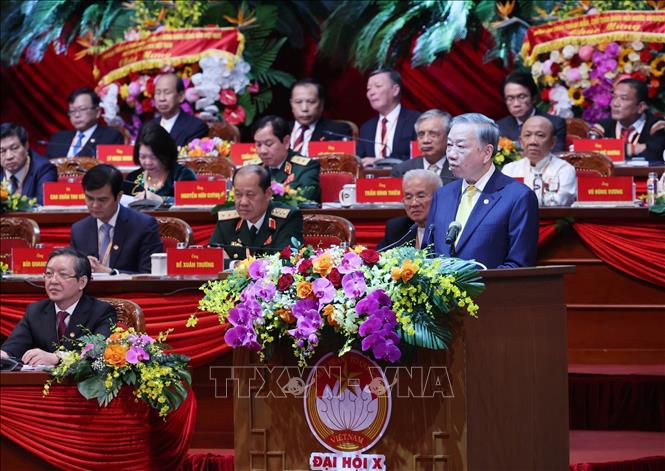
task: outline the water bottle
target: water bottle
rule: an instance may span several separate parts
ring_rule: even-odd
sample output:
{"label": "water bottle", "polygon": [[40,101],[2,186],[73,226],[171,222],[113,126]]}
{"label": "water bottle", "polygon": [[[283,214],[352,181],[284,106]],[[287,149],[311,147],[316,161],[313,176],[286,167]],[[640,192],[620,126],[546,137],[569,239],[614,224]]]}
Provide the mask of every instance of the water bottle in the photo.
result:
{"label": "water bottle", "polygon": [[540,172],[536,172],[534,176],[533,182],[532,184],[533,190],[535,193],[537,197],[540,206],[542,204],[543,192],[543,180],[542,175]]}
{"label": "water bottle", "polygon": [[656,172],[649,172],[647,182],[647,206],[650,207],[655,205],[656,195],[656,191],[657,179]]}

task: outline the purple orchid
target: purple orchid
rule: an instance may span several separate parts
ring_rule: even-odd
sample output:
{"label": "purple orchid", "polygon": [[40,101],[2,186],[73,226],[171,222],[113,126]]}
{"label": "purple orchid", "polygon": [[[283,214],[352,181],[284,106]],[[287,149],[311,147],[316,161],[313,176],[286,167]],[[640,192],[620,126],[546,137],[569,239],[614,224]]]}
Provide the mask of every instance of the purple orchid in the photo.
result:
{"label": "purple orchid", "polygon": [[281,269],[281,273],[284,274],[288,274],[293,275],[296,271],[295,267],[291,266],[283,266]]}
{"label": "purple orchid", "polygon": [[133,346],[127,351],[126,355],[126,359],[128,363],[132,364],[136,364],[142,361],[149,360],[149,356],[145,350],[141,347]]}
{"label": "purple orchid", "polygon": [[251,278],[255,280],[264,278],[267,275],[269,262],[263,259],[258,259],[253,262],[249,267],[248,272]]}
{"label": "purple orchid", "polygon": [[316,301],[310,299],[298,300],[293,308],[293,314],[297,319],[296,328],[287,331],[290,335],[297,339],[297,344],[300,348],[305,345],[305,340],[312,346],[316,346],[318,342],[317,332],[322,325],[323,321],[318,311]]}
{"label": "purple orchid", "polygon": [[353,252],[347,252],[344,256],[338,269],[339,273],[345,274],[353,272],[357,270],[363,264],[362,260],[359,255]]}
{"label": "purple orchid", "polygon": [[233,348],[242,347],[257,351],[261,349],[261,345],[257,342],[256,337],[257,339],[256,333],[251,326],[239,325],[230,329],[225,333],[224,338],[225,342]]}
{"label": "purple orchid", "polygon": [[211,153],[215,148],[215,143],[211,140],[205,140],[200,142],[200,144],[201,150],[207,154]]}
{"label": "purple orchid", "polygon": [[376,289],[370,293],[356,305],[356,310],[358,314],[367,316],[364,322],[359,326],[358,333],[363,339],[361,343],[361,347],[364,352],[371,348],[375,358],[394,362],[401,358],[401,353],[397,345],[401,339],[394,330],[397,324],[395,312],[391,310],[392,302],[388,295],[381,289]]}
{"label": "purple orchid", "polygon": [[274,298],[276,291],[275,285],[265,280],[260,283],[258,281],[256,285],[257,290],[256,291],[256,295],[266,301],[270,301]]}
{"label": "purple orchid", "polygon": [[89,351],[93,350],[94,346],[92,343],[87,343],[83,348],[80,355],[81,358],[85,356]]}
{"label": "purple orchid", "polygon": [[285,187],[281,183],[274,181],[272,181],[271,186],[273,193],[280,196],[284,195],[285,191]]}
{"label": "purple orchid", "polygon": [[359,271],[357,271],[350,273],[346,274],[342,279],[342,286],[345,293],[349,298],[357,298],[363,295],[366,291],[366,285],[363,273]]}
{"label": "purple orchid", "polygon": [[319,278],[314,281],[312,285],[312,289],[315,295],[319,300],[320,305],[329,303],[333,300],[336,293],[336,290],[332,283],[326,278]]}

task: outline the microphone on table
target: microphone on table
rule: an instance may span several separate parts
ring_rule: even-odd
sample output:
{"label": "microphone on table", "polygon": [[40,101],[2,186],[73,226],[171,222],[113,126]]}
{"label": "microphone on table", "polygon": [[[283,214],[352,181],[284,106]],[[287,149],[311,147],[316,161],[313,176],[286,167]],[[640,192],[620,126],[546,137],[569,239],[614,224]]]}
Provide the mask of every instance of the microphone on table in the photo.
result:
{"label": "microphone on table", "polygon": [[451,246],[450,251],[450,256],[455,258],[456,254],[455,242],[462,229],[462,225],[457,221],[452,221],[449,225],[445,240],[445,243]]}
{"label": "microphone on table", "polygon": [[414,232],[414,230],[417,230],[417,225],[415,222],[402,237],[395,242],[388,245],[376,251],[379,253],[390,249],[401,244],[403,242],[408,238],[408,236]]}

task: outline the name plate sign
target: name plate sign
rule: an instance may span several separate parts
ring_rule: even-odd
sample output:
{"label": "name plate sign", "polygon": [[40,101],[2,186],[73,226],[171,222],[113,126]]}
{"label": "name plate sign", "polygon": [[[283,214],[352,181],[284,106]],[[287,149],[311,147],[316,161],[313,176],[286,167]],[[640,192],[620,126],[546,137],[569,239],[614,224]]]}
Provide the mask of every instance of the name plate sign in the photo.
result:
{"label": "name plate sign", "polygon": [[44,206],[85,206],[85,198],[82,186],[80,182],[45,182],[43,187],[44,191]]}
{"label": "name plate sign", "polygon": [[625,161],[625,142],[621,139],[577,139],[573,141],[574,145],[574,150],[577,152],[597,152],[607,156],[609,158],[614,162],[621,162]]}
{"label": "name plate sign", "polygon": [[633,177],[626,176],[624,177],[578,177],[578,201],[583,202],[631,202],[633,199]]}
{"label": "name plate sign", "polygon": [[183,249],[167,249],[167,275],[216,275],[223,271],[223,250],[220,248],[187,248]]}
{"label": "name plate sign", "polygon": [[358,203],[374,203],[401,202],[402,198],[402,178],[375,178],[373,179],[358,179],[356,182],[356,199]]}
{"label": "name plate sign", "polygon": [[101,162],[120,167],[137,167],[133,160],[133,145],[103,145],[101,144],[97,146],[97,159]]}
{"label": "name plate sign", "polygon": [[226,199],[226,180],[214,181],[205,181],[199,180],[197,181],[176,181],[174,194],[176,206],[189,205],[214,205],[224,203]]}
{"label": "name plate sign", "polygon": [[231,160],[237,165],[244,165],[248,161],[258,159],[258,156],[255,144],[253,143],[232,143],[231,145],[230,156]]}
{"label": "name plate sign", "polygon": [[308,153],[310,157],[320,156],[324,155],[345,154],[356,155],[356,145],[354,141],[310,141],[308,145]]}
{"label": "name plate sign", "polygon": [[16,247],[12,249],[12,272],[15,274],[43,274],[45,270],[49,254],[52,252],[53,248],[20,248]]}

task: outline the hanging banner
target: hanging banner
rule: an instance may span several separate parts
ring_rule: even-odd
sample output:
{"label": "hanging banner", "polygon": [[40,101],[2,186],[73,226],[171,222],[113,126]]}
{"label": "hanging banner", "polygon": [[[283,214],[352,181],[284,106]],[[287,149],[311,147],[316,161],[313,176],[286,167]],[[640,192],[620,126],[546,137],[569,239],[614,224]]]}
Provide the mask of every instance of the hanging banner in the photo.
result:
{"label": "hanging banner", "polygon": [[580,16],[560,21],[552,22],[537,26],[528,29],[522,47],[521,54],[526,64],[531,65],[536,59],[538,55],[560,49],[569,44],[573,45],[596,44],[612,41],[637,41],[665,43],[665,11],[608,11],[596,14]]}
{"label": "hanging banner", "polygon": [[101,53],[95,60],[95,72],[101,76],[99,85],[107,85],[134,72],[144,71],[163,67],[169,65],[174,67],[184,64],[196,62],[206,56],[241,56],[244,44],[244,36],[235,28],[209,28],[196,28],[169,30],[153,33],[146,38],[118,43]]}

